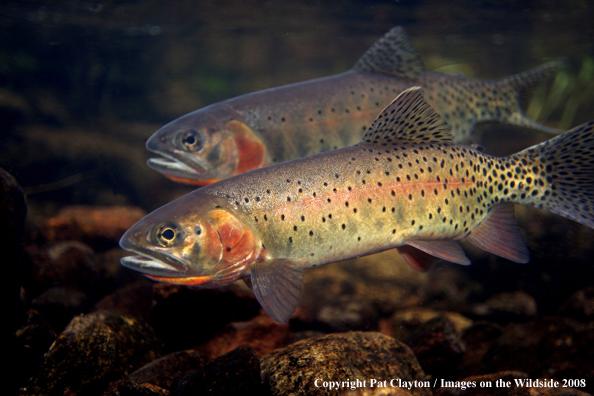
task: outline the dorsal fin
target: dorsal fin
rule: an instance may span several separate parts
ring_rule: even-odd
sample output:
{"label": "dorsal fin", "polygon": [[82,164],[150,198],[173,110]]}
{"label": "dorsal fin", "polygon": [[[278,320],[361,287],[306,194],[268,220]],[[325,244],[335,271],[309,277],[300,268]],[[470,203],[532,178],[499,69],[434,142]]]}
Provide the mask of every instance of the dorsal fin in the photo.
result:
{"label": "dorsal fin", "polygon": [[398,26],[393,28],[372,45],[364,55],[358,60],[353,69],[362,72],[371,72],[388,74],[404,78],[419,78],[425,71],[424,66],[419,54],[412,45],[408,36],[402,27]]}
{"label": "dorsal fin", "polygon": [[362,140],[365,143],[386,145],[394,142],[409,143],[453,143],[454,138],[448,125],[427,103],[422,96],[420,87],[411,87],[402,92],[397,98],[384,109],[372,123]]}

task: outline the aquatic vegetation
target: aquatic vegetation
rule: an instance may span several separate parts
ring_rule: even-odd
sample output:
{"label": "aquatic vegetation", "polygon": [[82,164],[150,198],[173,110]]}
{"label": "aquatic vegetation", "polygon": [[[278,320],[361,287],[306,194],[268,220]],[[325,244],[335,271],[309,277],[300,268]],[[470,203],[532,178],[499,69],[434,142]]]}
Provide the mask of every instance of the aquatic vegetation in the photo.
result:
{"label": "aquatic vegetation", "polygon": [[537,88],[534,93],[526,111],[527,116],[540,122],[545,122],[551,118],[555,113],[555,118],[558,118],[557,127],[564,130],[573,126],[576,116],[583,107],[590,106],[594,100],[594,58],[587,56],[583,61],[576,75],[567,70],[563,70],[559,71],[550,87],[543,85]]}

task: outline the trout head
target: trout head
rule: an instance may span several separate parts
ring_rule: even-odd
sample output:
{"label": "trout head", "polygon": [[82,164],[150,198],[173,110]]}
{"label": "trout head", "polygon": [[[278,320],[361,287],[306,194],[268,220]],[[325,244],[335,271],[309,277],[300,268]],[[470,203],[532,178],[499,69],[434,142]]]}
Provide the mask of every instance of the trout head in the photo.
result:
{"label": "trout head", "polygon": [[222,109],[217,105],[213,105],[188,114],[177,119],[164,126],[152,135],[146,143],[146,147],[149,151],[159,154],[163,158],[152,158],[147,161],[148,166],[158,171],[172,180],[183,183],[204,186],[237,174],[264,166],[268,164],[265,146],[260,137],[233,112]]}
{"label": "trout head", "polygon": [[124,234],[120,241],[120,246],[124,249],[140,255],[121,258],[122,265],[141,272],[150,278],[159,281],[202,288],[212,288],[226,285],[249,275],[249,264],[258,258],[261,249],[254,232],[234,213],[234,209],[224,200],[215,196],[189,194],[176,200],[144,217]]}

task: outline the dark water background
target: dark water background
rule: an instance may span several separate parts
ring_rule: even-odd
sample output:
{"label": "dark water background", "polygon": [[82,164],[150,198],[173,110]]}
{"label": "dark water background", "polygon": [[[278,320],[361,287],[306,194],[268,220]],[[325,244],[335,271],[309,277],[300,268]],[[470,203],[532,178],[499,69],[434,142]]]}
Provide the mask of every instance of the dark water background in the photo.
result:
{"label": "dark water background", "polygon": [[[146,167],[145,140],[160,126],[188,112],[217,101],[261,89],[342,72],[348,69],[378,37],[395,25],[404,25],[429,70],[460,72],[476,78],[499,78],[528,69],[550,60],[566,57],[570,66],[563,72],[568,83],[563,95],[555,95],[538,119],[550,126],[566,128],[594,118],[594,58],[594,5],[587,1],[350,1],[330,2],[304,1],[116,1],[96,2],[10,1],[0,4],[0,94],[1,128],[0,165],[13,174],[28,193],[31,210],[49,214],[63,205],[75,203],[105,205],[130,203],[151,210],[190,190],[170,182]],[[512,149],[519,149],[547,137],[528,138],[520,133],[521,141]],[[540,90],[539,101],[545,101],[548,93]]]}
{"label": "dark water background", "polygon": [[[20,284],[11,287],[21,297],[20,314],[32,307],[59,333],[74,316],[91,312],[95,303],[143,277],[117,264],[124,253],[117,246],[117,235],[103,245],[73,243],[47,236],[47,220],[69,205],[112,207],[127,205],[150,211],[193,189],[170,181],[146,166],[149,154],[144,147],[146,139],[165,123],[206,105],[249,92],[347,71],[374,41],[393,26],[404,25],[428,70],[465,74],[472,78],[495,79],[518,73],[559,58],[567,58],[567,66],[550,84],[540,87],[526,105],[530,117],[551,127],[566,129],[594,119],[594,3],[588,0],[380,1],[258,1],[220,0],[198,1],[21,1],[0,2],[0,166],[16,177],[27,196],[28,214]],[[364,286],[376,293],[371,299],[406,308],[421,306],[444,311],[459,311],[475,320],[496,320],[472,309],[500,292],[523,292],[523,298],[508,297],[504,302],[512,317],[527,321],[534,317],[533,301],[539,317],[557,314],[571,295],[581,288],[592,302],[594,282],[594,230],[569,220],[530,208],[516,207],[516,214],[532,256],[529,265],[518,265],[463,245],[474,264],[468,267],[440,264],[426,275],[412,274],[401,281],[395,252],[308,271],[303,303],[305,316],[333,298],[343,303]],[[163,338],[172,350],[192,347],[202,326],[219,307],[200,307],[199,315],[185,315],[185,293],[180,292],[179,311],[166,304],[150,312],[151,326],[172,336]],[[509,154],[551,137],[498,125],[481,126],[481,142],[489,154]],[[26,384],[46,350],[40,347],[34,360],[16,352],[14,389]],[[138,297],[131,305],[150,310],[151,295]],[[360,323],[348,329],[377,329],[377,317],[374,323]],[[58,247],[65,252],[61,261],[47,259]],[[15,273],[19,268],[12,262],[4,264]],[[19,319],[14,328],[21,328],[26,321]],[[399,301],[388,301],[402,291]],[[412,286],[402,287],[413,278]]]}
{"label": "dark water background", "polygon": [[[566,129],[594,118],[594,4],[588,0],[528,1],[278,1],[128,1],[3,1],[0,6],[0,165],[15,176],[27,194],[30,224],[37,224],[67,205],[134,205],[150,211],[192,189],[169,181],[144,165],[149,156],[144,147],[145,140],[162,125],[186,113],[209,104],[252,91],[342,72],[350,68],[375,40],[392,27],[403,24],[428,69],[461,74],[476,78],[491,79],[508,76],[559,58],[567,58],[568,66],[558,77],[558,82],[538,90],[528,105],[532,117],[546,125]],[[518,209],[518,217],[526,235],[530,234],[533,259],[528,266],[501,264],[505,267],[493,277],[488,266],[473,266],[469,271],[484,282],[486,288],[523,288],[542,301],[563,301],[573,290],[594,284],[590,255],[594,253],[593,231],[572,222],[534,210]],[[490,125],[483,142],[489,154],[509,153],[547,139],[543,136]],[[542,261],[553,262],[545,273],[539,271]]]}
{"label": "dark water background", "polygon": [[[28,195],[30,222],[38,216],[51,216],[61,207],[72,204],[107,205],[136,205],[150,211],[191,190],[163,178],[144,164],[149,155],[143,142],[162,125],[186,113],[209,104],[252,91],[342,72],[350,68],[375,40],[394,25],[404,25],[428,69],[464,74],[476,78],[498,78],[517,73],[554,59],[566,58],[569,64],[560,77],[562,89],[537,90],[532,107],[542,111],[529,113],[541,123],[566,129],[594,118],[594,5],[588,1],[351,1],[329,2],[303,1],[117,1],[95,2],[10,1],[0,4],[0,165],[14,175]],[[497,126],[483,141],[488,153],[511,153],[548,138]]]}

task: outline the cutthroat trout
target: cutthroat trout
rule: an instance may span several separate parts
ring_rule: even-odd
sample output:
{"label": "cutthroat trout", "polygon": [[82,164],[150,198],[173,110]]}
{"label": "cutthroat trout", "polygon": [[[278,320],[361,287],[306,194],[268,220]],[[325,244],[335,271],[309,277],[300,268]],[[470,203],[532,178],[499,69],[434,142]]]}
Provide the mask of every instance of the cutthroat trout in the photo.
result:
{"label": "cutthroat trout", "polygon": [[550,140],[508,157],[493,157],[467,146],[455,144],[449,126],[424,102],[419,86],[405,91],[377,117],[359,144],[245,173],[199,189],[152,212],[126,232],[120,242],[120,247],[142,255],[122,258],[122,265],[142,272],[154,280],[203,288],[222,286],[240,279],[248,279],[262,308],[276,321],[287,321],[298,304],[302,289],[304,269],[386,250],[397,248],[407,263],[419,270],[427,270],[437,258],[464,265],[471,264],[457,241],[465,238],[482,249],[516,262],[526,263],[530,256],[514,217],[514,203],[538,207],[594,228],[594,120]]}
{"label": "cutthroat trout", "polygon": [[395,27],[378,40],[359,60],[351,70],[337,75],[251,93],[208,106],[181,117],[159,129],[146,143],[147,149],[163,157],[148,159],[148,165],[173,180],[196,185],[205,185],[246,171],[351,145],[358,143],[374,118],[403,90],[412,86],[422,86],[425,99],[450,125],[456,142],[461,142],[468,138],[476,122],[497,121],[553,133],[561,132],[533,122],[525,116],[520,107],[520,101],[542,80],[554,74],[562,62],[552,62],[526,72],[496,81],[483,81],[439,73],[426,72],[422,61],[402,27]]}

